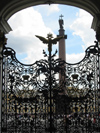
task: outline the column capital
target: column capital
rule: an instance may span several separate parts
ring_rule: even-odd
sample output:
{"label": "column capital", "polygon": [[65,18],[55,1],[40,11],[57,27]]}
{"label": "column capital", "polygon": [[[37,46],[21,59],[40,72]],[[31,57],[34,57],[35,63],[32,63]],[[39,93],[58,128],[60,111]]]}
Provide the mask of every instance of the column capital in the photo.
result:
{"label": "column capital", "polygon": [[7,43],[7,38],[5,36],[4,32],[1,32],[0,30],[0,47],[2,47],[6,45]]}
{"label": "column capital", "polygon": [[[64,39],[67,39],[67,35],[64,35]],[[57,35],[57,37],[60,37],[62,35]]]}
{"label": "column capital", "polygon": [[5,46],[7,42],[7,38],[5,36],[4,32],[1,32],[0,30],[0,59],[2,59],[2,51]]}
{"label": "column capital", "polygon": [[100,41],[100,25],[97,29],[96,34],[96,38],[99,43]]}
{"label": "column capital", "polygon": [[6,20],[2,17],[0,17],[0,30],[6,34],[10,32],[11,31],[12,31],[11,27],[10,26],[7,21],[8,20]]}
{"label": "column capital", "polygon": [[93,31],[97,31],[98,27],[99,25],[100,27],[100,12],[99,14],[95,14],[93,18],[93,22],[92,23],[91,28],[95,30]]}

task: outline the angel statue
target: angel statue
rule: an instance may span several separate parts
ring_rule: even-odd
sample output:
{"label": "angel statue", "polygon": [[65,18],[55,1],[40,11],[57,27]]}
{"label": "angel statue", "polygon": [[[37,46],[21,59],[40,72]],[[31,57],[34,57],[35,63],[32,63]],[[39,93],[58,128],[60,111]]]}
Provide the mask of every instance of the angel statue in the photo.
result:
{"label": "angel statue", "polygon": [[57,44],[57,43],[60,39],[64,38],[64,36],[60,36],[56,38],[52,39],[53,38],[51,33],[49,33],[47,37],[48,39],[45,38],[41,36],[36,35],[36,37],[40,39],[44,44],[48,44],[48,51],[51,52],[52,50],[52,44]]}

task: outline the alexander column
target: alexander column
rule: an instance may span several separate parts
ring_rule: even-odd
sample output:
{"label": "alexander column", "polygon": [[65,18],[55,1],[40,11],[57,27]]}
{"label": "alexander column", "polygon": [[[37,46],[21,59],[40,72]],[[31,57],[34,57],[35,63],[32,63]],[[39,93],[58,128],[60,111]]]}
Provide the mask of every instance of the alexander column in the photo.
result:
{"label": "alexander column", "polygon": [[[59,42],[59,57],[60,59],[65,61],[66,63],[66,52],[65,39],[67,39],[67,35],[65,35],[65,31],[63,27],[64,23],[63,18],[62,20],[63,15],[62,14],[59,18],[59,24],[60,28],[59,31],[59,35],[57,36],[64,36],[64,38],[60,39]],[[59,73],[59,82],[61,85],[63,81],[64,83],[65,77],[63,76],[61,75],[63,74]],[[67,93],[66,87],[61,88],[64,90],[64,94],[68,94]]]}
{"label": "alexander column", "polygon": [[66,61],[66,50],[65,43],[65,39],[67,39],[67,35],[65,35],[65,31],[63,27],[64,23],[63,18],[62,20],[63,15],[62,14],[59,18],[59,25],[60,27],[59,31],[59,35],[57,36],[64,36],[64,38],[62,39],[60,39],[59,44],[59,58],[60,58],[65,61]]}

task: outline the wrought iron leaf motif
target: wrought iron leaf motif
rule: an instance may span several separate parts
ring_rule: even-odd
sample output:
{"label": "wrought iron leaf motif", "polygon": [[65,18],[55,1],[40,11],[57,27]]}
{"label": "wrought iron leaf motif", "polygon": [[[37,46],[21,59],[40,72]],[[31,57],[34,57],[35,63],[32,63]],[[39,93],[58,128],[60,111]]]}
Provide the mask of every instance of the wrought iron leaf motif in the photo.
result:
{"label": "wrought iron leaf motif", "polygon": [[[31,132],[39,133],[52,132],[59,133],[72,131],[79,132],[86,132],[86,130],[89,130],[85,125],[87,121],[87,116],[85,119],[84,117],[94,111],[97,112],[98,108],[98,80],[98,75],[97,71],[98,67],[97,62],[98,64],[98,53],[99,49],[96,41],[96,45],[90,47],[86,50],[86,54],[83,60],[78,63],[74,64],[70,64],[65,62],[60,59],[54,59],[57,51],[51,56],[51,64],[49,64],[49,57],[44,50],[43,53],[46,59],[42,59],[30,65],[26,65],[19,62],[16,58],[16,54],[14,50],[10,48],[5,48],[3,54],[3,79],[2,100],[2,132],[9,132],[20,133],[24,132],[33,133]],[[49,69],[49,65],[51,65],[51,69]],[[80,116],[80,123],[79,120],[79,114]],[[50,119],[50,113],[52,117]],[[51,125],[52,129],[49,129]],[[50,75],[50,70],[51,72],[51,78]],[[49,89],[51,85],[51,90]]]}

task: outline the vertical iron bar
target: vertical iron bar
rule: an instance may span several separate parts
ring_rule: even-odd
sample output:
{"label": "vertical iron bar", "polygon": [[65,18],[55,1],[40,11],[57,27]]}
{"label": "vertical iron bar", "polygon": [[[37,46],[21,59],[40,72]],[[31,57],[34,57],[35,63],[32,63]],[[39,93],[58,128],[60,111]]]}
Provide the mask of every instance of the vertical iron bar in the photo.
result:
{"label": "vertical iron bar", "polygon": [[35,133],[36,133],[36,99],[35,101]]}
{"label": "vertical iron bar", "polygon": [[[98,75],[98,115],[100,115],[100,41],[98,41],[98,66],[97,70],[98,72],[97,71]],[[99,128],[99,125],[100,119],[99,117],[98,128]],[[99,130],[100,130],[100,129],[99,129]]]}
{"label": "vertical iron bar", "polygon": [[[49,51],[49,80],[50,94],[50,133],[52,133],[52,86],[51,83],[52,85],[51,79],[52,81],[51,76],[51,48]],[[49,42],[49,47],[51,47],[50,44],[51,46],[51,42]]]}
{"label": "vertical iron bar", "polygon": [[98,81],[99,85],[99,91],[100,89],[100,41],[98,44],[98,50],[99,48],[98,55],[98,63],[99,71],[98,74],[99,72],[99,77]]}
{"label": "vertical iron bar", "polygon": [[1,131],[2,125],[2,88],[3,84],[2,80],[3,74],[3,58],[2,60],[3,56],[3,51],[0,51],[1,52],[0,55],[0,133],[2,133],[2,129]]}

